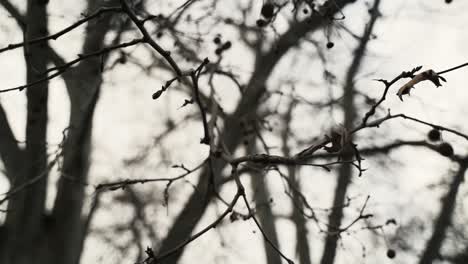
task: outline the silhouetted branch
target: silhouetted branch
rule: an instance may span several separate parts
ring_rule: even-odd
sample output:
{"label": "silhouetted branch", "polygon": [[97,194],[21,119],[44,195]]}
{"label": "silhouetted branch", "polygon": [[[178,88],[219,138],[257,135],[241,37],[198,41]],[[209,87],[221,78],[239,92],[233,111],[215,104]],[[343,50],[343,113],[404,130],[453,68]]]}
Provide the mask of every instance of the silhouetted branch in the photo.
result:
{"label": "silhouetted branch", "polygon": [[38,79],[30,83],[23,85],[15,87],[0,90],[0,93],[3,93],[18,90],[20,91],[26,88],[30,88],[31,87],[53,79],[60,76],[68,70],[74,65],[84,60],[94,57],[98,57],[108,53],[114,50],[136,45],[143,42],[143,39],[135,39],[135,40],[107,47],[97,51],[88,54],[78,55],[77,59],[70,61],[62,65],[56,66],[46,70],[43,74],[50,73],[48,72],[57,71],[54,73]]}
{"label": "silhouetted branch", "polygon": [[178,180],[182,179],[196,171],[200,169],[207,162],[205,160],[193,169],[187,169],[184,167],[176,166],[176,168],[182,167],[185,171],[185,172],[178,176],[171,178],[160,178],[138,179],[128,179],[120,181],[105,183],[98,184],[94,189],[98,192],[105,190],[114,191],[120,189],[125,189],[125,187],[129,185],[142,184],[150,182],[167,182],[167,188],[174,182]]}
{"label": "silhouetted branch", "polygon": [[[11,50],[28,45],[38,44],[39,43],[50,40],[56,40],[60,37],[64,35],[83,24],[91,20],[100,16],[105,13],[114,12],[119,13],[117,12],[122,12],[122,8],[118,7],[101,7],[95,12],[85,17],[65,28],[54,34],[42,37],[31,39],[25,42],[16,43],[14,44],[10,44],[6,47],[0,49],[0,53]],[[18,15],[14,15],[15,19]],[[4,1],[6,0],[1,0]]]}

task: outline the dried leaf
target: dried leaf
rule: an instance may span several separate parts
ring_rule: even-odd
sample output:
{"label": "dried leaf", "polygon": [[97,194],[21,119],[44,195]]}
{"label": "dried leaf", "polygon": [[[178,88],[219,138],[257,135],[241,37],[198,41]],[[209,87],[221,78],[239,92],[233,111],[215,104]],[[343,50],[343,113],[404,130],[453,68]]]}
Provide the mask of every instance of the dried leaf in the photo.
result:
{"label": "dried leaf", "polygon": [[341,151],[343,147],[347,142],[349,136],[347,130],[342,126],[339,128],[335,129],[331,131],[330,135],[326,135],[326,137],[331,143],[331,147],[324,146],[323,148],[329,153],[335,153]]}
{"label": "dried leaf", "polygon": [[326,136],[330,141],[331,143],[331,147],[324,146],[324,149],[329,153],[335,153],[341,150],[342,147],[341,142],[341,135],[338,133],[334,131],[332,131],[331,134]]}
{"label": "dried leaf", "polygon": [[445,81],[446,81],[443,77],[439,76],[436,72],[431,69],[420,73],[415,76],[408,82],[399,89],[397,94],[401,101],[403,101],[402,97],[405,93],[406,94],[410,95],[410,90],[415,87],[413,86],[421,82],[427,80],[431,81],[437,87],[441,86],[439,79]]}

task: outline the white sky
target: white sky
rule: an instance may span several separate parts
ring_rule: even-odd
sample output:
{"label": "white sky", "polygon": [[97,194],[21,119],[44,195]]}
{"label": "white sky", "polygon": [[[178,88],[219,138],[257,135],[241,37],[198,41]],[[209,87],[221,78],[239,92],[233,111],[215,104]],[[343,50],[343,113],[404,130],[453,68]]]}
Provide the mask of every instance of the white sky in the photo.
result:
{"label": "white sky", "polygon": [[[380,95],[381,85],[371,79],[391,79],[403,71],[419,65],[439,71],[468,61],[468,37],[466,33],[468,2],[459,0],[447,6],[443,0],[434,1],[416,0],[383,0],[381,11],[385,16],[377,22],[376,31],[377,38],[370,46],[369,55],[357,80],[357,87],[375,97]],[[169,176],[178,173],[173,170],[154,166],[154,171],[140,170],[130,171],[122,168],[122,160],[150,142],[167,115],[177,118],[197,110],[189,107],[178,109],[184,98],[180,94],[168,92],[158,101],[152,101],[151,95],[165,79],[149,79],[136,69],[119,67],[105,76],[105,82],[94,120],[93,141],[95,145],[90,183],[96,184],[113,174],[112,178]],[[361,178],[356,178],[349,193],[351,197],[359,196],[356,207],[361,205],[366,195],[371,195],[368,210],[376,215],[376,224],[393,217],[403,224],[416,215],[426,217],[437,212],[441,195],[445,193],[444,189],[426,189],[427,185],[451,178],[447,170],[454,166],[445,159],[431,152],[415,149],[403,148],[389,156],[399,161],[388,169],[383,169],[371,159],[366,164],[370,170]],[[398,86],[394,87],[383,107],[392,108],[392,113],[403,113],[465,132],[468,131],[468,123],[463,122],[468,112],[466,85],[468,78],[468,67],[444,75],[449,82],[436,90],[431,83],[420,84],[402,104],[394,94]],[[251,221],[232,223],[227,222],[222,227],[208,233],[187,248],[181,263],[201,262],[206,263],[264,263],[264,256],[261,236]],[[339,250],[338,263],[381,263],[407,263],[413,259],[400,253],[393,262],[385,258],[384,240],[380,238],[375,246],[380,249],[374,252],[367,252],[367,258],[362,260],[358,239],[366,242],[370,251],[373,247],[366,232],[343,238],[345,250]],[[191,132],[177,135],[164,144],[172,149],[190,149],[186,153],[170,152],[171,161],[175,164],[183,163],[188,167],[196,166],[207,150],[197,144],[203,133],[199,124],[188,126],[184,131]],[[66,110],[68,105],[63,83],[56,79],[50,83],[50,127],[48,137],[51,143],[58,143],[68,118]],[[336,177],[331,174],[304,170],[302,176],[312,205],[324,208],[330,206]],[[1,89],[24,84],[24,62],[21,49],[0,54],[0,69]],[[381,136],[388,141],[395,138],[410,139],[423,139],[428,128],[395,119],[377,130],[362,134]],[[0,94],[0,101],[7,111],[18,140],[24,140],[25,110],[25,94],[15,93]],[[330,67],[340,78],[349,63],[350,53],[354,46],[345,33],[341,32],[333,37],[336,47],[327,52]],[[320,80],[322,67],[309,67],[310,62],[306,57],[292,63],[285,58],[277,68],[273,80],[286,70],[293,76],[305,76],[307,82]],[[76,4],[51,2],[51,33],[78,19],[81,9]],[[99,240],[91,239],[87,245],[82,263],[113,263],[112,249]],[[227,37],[233,39],[234,46],[223,63],[238,67],[245,75],[251,68],[248,56],[236,43],[234,34],[226,33]],[[68,59],[74,58],[80,46],[83,27],[53,44]],[[170,207],[169,214],[154,212],[159,217],[154,224],[163,235],[164,230],[191,189],[180,184],[175,204]],[[289,221],[282,219],[276,223],[285,255],[295,258],[293,227]],[[274,211],[283,214],[290,209],[278,177],[273,175],[270,185],[275,200]],[[0,39],[0,46],[19,41],[21,37],[12,19],[2,19]],[[362,33],[364,13],[360,4],[345,10],[347,24],[358,34]],[[310,227],[311,255],[315,261],[320,260],[322,247],[320,243],[322,237],[311,222]],[[112,215],[130,213],[120,208],[110,208],[111,215],[100,214],[96,226],[105,226],[113,221]],[[454,143],[455,153],[466,154],[467,144],[444,133],[444,139]],[[201,222],[199,229],[217,216],[213,206]],[[307,123],[297,122],[298,134],[308,133]],[[415,239],[414,246],[419,249],[423,246],[421,239]],[[225,0],[218,3],[220,9],[233,2]],[[211,36],[206,39],[210,50],[204,52],[211,55]],[[0,191],[6,191],[6,183],[0,180]],[[467,189],[463,186],[459,196],[466,196]],[[387,234],[390,238],[395,229],[389,228]],[[136,186],[148,190],[155,186]],[[232,102],[223,99],[228,109]],[[224,249],[219,242],[222,238],[225,243]],[[6,13],[0,9],[0,18]],[[317,38],[323,38],[323,34],[317,33]],[[325,128],[336,124],[323,124]],[[124,260],[132,264],[133,258]],[[279,17],[278,28],[282,26]]]}

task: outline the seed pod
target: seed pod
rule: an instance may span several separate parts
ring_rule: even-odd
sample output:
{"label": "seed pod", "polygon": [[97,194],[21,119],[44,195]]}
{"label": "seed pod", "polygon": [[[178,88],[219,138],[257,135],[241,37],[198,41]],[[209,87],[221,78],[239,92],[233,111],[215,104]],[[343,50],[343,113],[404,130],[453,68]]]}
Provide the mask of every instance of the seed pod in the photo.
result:
{"label": "seed pod", "polygon": [[267,4],[264,4],[261,10],[261,15],[266,18],[269,19],[273,17],[274,13],[274,5],[270,3],[265,3]]}
{"label": "seed pod", "polygon": [[438,150],[440,154],[446,157],[451,157],[454,153],[453,147],[448,143],[447,142],[443,142],[438,146]]}
{"label": "seed pod", "polygon": [[256,25],[259,27],[265,27],[268,23],[267,21],[262,19],[258,19],[256,22]]}
{"label": "seed pod", "polygon": [[229,41],[225,42],[222,46],[222,49],[225,50],[229,49],[230,47],[231,49],[232,43]]}
{"label": "seed pod", "polygon": [[393,259],[396,255],[396,254],[395,250],[391,249],[388,249],[386,255],[387,253],[387,257],[391,259]]}
{"label": "seed pod", "polygon": [[441,134],[439,130],[437,129],[433,129],[429,131],[427,136],[430,141],[439,141],[441,138]]}
{"label": "seed pod", "polygon": [[119,56],[118,62],[121,64],[125,64],[127,61],[127,55],[125,53],[121,53],[120,58]]}

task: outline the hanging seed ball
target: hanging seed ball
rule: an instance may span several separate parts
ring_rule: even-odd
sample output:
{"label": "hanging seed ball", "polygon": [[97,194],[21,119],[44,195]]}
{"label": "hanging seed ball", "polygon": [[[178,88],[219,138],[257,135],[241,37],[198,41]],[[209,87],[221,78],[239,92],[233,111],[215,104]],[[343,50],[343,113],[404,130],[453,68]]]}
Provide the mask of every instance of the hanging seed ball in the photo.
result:
{"label": "hanging seed ball", "polygon": [[120,55],[119,59],[118,60],[119,63],[121,64],[125,64],[127,61],[127,56],[126,54],[122,52]]}
{"label": "hanging seed ball", "polygon": [[445,0],[445,3],[450,4],[452,1],[453,0]]}
{"label": "hanging seed ball", "polygon": [[219,36],[216,36],[213,40],[214,43],[218,45],[219,44],[221,43],[221,40]]}
{"label": "hanging seed ball", "polygon": [[303,9],[303,14],[308,14],[309,12],[310,11],[306,8]]}
{"label": "hanging seed ball", "polygon": [[395,250],[391,249],[388,249],[386,255],[387,253],[387,257],[391,259],[395,258],[396,254]]}
{"label": "hanging seed ball", "polygon": [[327,48],[330,49],[334,47],[334,43],[332,42],[328,42],[326,45]]}
{"label": "hanging seed ball", "polygon": [[267,4],[264,4],[261,10],[261,15],[266,18],[269,19],[273,17],[274,11],[274,5],[270,3],[265,3]]}
{"label": "hanging seed ball", "polygon": [[438,146],[438,150],[440,154],[446,157],[451,157],[454,153],[453,147],[448,143],[447,142],[443,142]]}
{"label": "hanging seed ball", "polygon": [[262,19],[258,19],[256,22],[256,25],[259,27],[265,27],[268,23],[268,22]]}
{"label": "hanging seed ball", "polygon": [[229,41],[225,42],[222,46],[222,49],[225,50],[229,49],[230,47],[231,49],[232,43]]}
{"label": "hanging seed ball", "polygon": [[223,50],[220,48],[216,48],[215,53],[217,55],[221,55],[221,54]]}
{"label": "hanging seed ball", "polygon": [[439,130],[437,129],[433,129],[428,132],[427,136],[430,141],[439,141],[441,138],[441,134]]}

